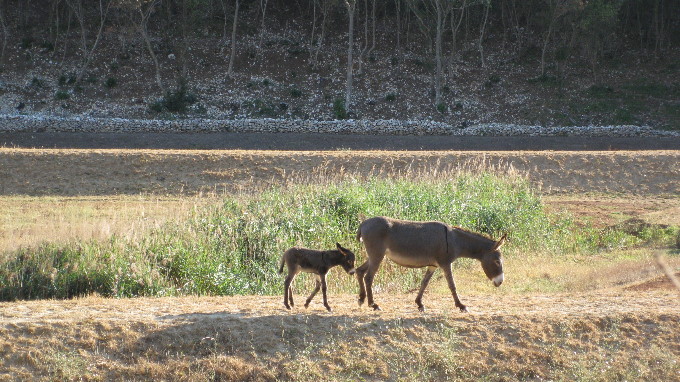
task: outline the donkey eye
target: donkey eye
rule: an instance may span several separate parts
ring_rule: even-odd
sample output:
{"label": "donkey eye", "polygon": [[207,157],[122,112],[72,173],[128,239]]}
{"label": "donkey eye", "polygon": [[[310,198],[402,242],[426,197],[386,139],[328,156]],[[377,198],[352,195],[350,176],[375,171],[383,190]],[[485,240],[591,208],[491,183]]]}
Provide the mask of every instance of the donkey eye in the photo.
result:
{"label": "donkey eye", "polygon": [[499,267],[501,266],[501,262],[498,260],[496,260],[495,263],[495,265]]}

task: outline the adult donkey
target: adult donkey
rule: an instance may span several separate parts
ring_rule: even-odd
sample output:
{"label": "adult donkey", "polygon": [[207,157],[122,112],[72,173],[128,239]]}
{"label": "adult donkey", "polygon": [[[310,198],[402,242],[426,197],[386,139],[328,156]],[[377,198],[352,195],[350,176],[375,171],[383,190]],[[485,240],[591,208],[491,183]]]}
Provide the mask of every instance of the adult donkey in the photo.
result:
{"label": "adult donkey", "polygon": [[458,227],[451,227],[444,223],[435,221],[423,222],[400,220],[387,217],[375,217],[364,220],[357,231],[357,240],[363,241],[369,259],[355,270],[360,287],[359,302],[360,306],[368,296],[368,305],[376,310],[380,309],[373,299],[372,284],[376,273],[385,255],[399,265],[411,268],[428,268],[421,283],[420,289],[415,301],[420,311],[424,311],[422,296],[435,270],[439,267],[444,273],[456,305],[461,311],[466,312],[468,308],[459,301],[451,268],[452,262],[459,257],[473,258],[481,261],[482,267],[486,275],[497,288],[504,281],[503,262],[499,249],[506,240],[507,234],[497,241]]}

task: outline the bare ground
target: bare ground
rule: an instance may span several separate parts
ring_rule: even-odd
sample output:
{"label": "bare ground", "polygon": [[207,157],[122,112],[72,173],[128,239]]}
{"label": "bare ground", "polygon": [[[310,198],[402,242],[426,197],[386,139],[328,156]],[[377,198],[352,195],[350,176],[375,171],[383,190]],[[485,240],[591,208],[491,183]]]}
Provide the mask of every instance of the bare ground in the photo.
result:
{"label": "bare ground", "polygon": [[110,150],[24,149],[2,148],[0,154],[0,195],[60,195],[64,196],[126,194],[196,194],[210,192],[231,192],[274,184],[312,174],[323,176],[340,176],[347,174],[390,176],[415,176],[424,171],[488,171],[509,172],[525,176],[545,194],[567,194],[600,193],[630,195],[676,196],[680,194],[680,150],[653,151],[574,152],[530,151],[511,152],[401,151],[263,151],[135,150]]}

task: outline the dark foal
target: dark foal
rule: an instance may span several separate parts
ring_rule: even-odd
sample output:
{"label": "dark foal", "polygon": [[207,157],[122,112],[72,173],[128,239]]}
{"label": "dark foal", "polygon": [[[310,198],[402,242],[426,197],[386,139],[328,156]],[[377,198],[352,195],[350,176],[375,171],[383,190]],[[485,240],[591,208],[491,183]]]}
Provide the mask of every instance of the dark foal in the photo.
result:
{"label": "dark foal", "polygon": [[354,264],[355,260],[355,256],[353,252],[336,243],[337,249],[324,251],[295,247],[289,249],[283,254],[280,265],[279,273],[283,272],[284,265],[288,266],[288,274],[284,283],[284,304],[287,309],[291,309],[294,304],[292,290],[292,283],[297,274],[300,272],[312,273],[316,275],[316,287],[307,299],[305,305],[306,309],[315,295],[321,288],[323,297],[323,304],[330,313],[331,308],[328,304],[327,299],[326,275],[330,268],[339,265],[349,274],[353,275],[355,272]]}

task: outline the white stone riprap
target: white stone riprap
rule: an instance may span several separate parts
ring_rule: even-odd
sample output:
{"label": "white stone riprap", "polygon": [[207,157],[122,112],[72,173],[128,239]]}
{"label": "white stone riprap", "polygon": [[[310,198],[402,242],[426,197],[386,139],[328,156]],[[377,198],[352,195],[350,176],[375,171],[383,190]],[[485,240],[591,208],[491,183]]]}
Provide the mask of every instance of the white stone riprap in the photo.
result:
{"label": "white stone riprap", "polygon": [[641,137],[656,136],[679,137],[680,132],[676,131],[655,130],[650,127],[629,125],[615,126],[567,126],[559,127],[533,126],[497,123],[477,124],[462,128],[445,123],[427,120],[340,120],[324,121],[277,119],[248,119],[230,120],[208,119],[187,119],[165,120],[113,118],[99,118],[83,116],[64,117],[60,116],[16,114],[0,115],[0,132],[129,132],[267,132],[361,134],[386,135],[447,135],[470,136],[578,136],[609,137]]}

